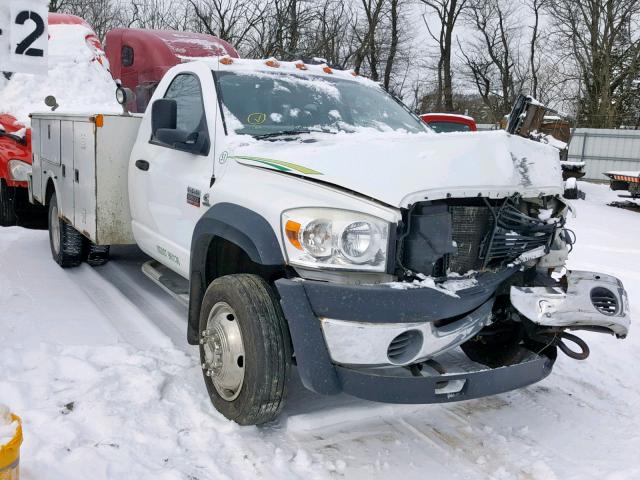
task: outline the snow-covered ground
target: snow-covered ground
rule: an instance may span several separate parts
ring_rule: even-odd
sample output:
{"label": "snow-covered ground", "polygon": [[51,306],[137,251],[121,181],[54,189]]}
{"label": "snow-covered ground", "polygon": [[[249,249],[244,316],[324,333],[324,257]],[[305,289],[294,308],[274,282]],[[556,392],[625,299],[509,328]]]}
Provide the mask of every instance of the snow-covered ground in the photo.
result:
{"label": "snow-covered ground", "polygon": [[[186,311],[138,272],[144,257],[134,248],[114,249],[113,261],[97,270],[86,266],[64,272],[50,258],[47,232],[7,228],[0,231],[0,403],[7,403],[23,418],[25,439],[21,455],[22,480],[179,479],[313,478],[492,479],[632,480],[640,477],[640,337],[634,327],[626,341],[598,334],[580,334],[591,344],[591,357],[581,363],[560,355],[552,375],[537,385],[493,397],[445,405],[391,406],[346,397],[320,397],[305,391],[294,379],[285,413],[277,424],[262,428],[240,427],[224,419],[210,405],[201,377],[196,348],[186,345]],[[579,238],[571,259],[571,268],[596,270],[619,276],[625,282],[636,317],[640,314],[640,214],[604,205],[616,196],[605,187],[581,183],[588,200],[575,202],[579,216],[570,223]]]}

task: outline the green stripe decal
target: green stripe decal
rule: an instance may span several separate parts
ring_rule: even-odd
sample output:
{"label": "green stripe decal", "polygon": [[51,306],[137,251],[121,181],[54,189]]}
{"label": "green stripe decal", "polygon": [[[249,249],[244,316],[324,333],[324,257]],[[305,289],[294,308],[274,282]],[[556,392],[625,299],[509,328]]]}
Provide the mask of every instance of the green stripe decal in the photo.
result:
{"label": "green stripe decal", "polygon": [[309,175],[322,175],[322,173],[317,171],[297,164],[263,157],[245,156],[231,156],[228,158],[250,161],[260,163],[267,165],[277,170],[285,172],[296,172]]}

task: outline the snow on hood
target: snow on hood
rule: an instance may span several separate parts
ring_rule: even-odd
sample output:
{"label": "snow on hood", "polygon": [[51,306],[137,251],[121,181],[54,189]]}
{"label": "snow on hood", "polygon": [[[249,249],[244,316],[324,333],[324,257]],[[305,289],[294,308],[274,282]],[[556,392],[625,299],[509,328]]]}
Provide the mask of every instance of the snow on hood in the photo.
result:
{"label": "snow on hood", "polygon": [[502,198],[518,192],[527,197],[562,194],[563,186],[558,149],[500,131],[498,132],[458,133],[445,135],[386,133],[371,134],[353,133],[303,135],[296,141],[258,141],[251,138],[232,142],[229,155],[239,163],[302,175],[346,188],[396,207],[404,207],[421,200],[433,200],[451,197],[472,197],[481,196]]}
{"label": "snow on hood", "polygon": [[60,107],[55,111],[62,113],[75,113],[90,112],[117,113],[122,111],[115,99],[116,85],[105,65],[97,60],[105,54],[86,41],[87,36],[95,35],[92,30],[82,25],[49,25],[49,66],[47,75],[38,75],[15,73],[9,81],[0,75],[0,113],[10,113],[26,126],[30,124],[28,115],[33,112],[47,111],[43,98],[54,94]]}

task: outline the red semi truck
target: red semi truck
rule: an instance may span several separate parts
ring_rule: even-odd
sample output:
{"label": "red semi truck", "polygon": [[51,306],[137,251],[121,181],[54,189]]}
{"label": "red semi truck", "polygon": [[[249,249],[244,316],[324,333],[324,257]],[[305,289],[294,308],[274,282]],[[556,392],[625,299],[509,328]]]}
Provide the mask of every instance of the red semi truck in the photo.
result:
{"label": "red semi truck", "polygon": [[[103,68],[108,71],[94,84],[90,75],[84,79],[92,88],[75,88],[70,85],[60,106],[61,110],[74,111],[97,107],[95,103],[106,96],[114,103],[108,107],[120,108],[115,102],[115,81],[111,86],[112,79],[136,93],[136,100],[128,109],[133,112],[143,112],[156,87],[168,69],[175,65],[197,58],[219,56],[239,57],[237,51],[228,43],[209,35],[186,32],[143,30],[139,29],[116,29],[107,33],[105,49],[87,22],[78,16],[58,14],[49,14],[50,31],[49,40],[50,44],[49,72],[56,68],[56,63],[73,59],[75,65],[64,71],[72,80],[81,64],[95,63],[93,73],[100,77],[99,69]],[[0,102],[0,226],[22,225],[31,226],[47,223],[45,212],[29,203],[27,181],[32,162],[31,133],[25,112],[44,110],[44,98],[57,92],[51,91],[51,83],[44,80],[36,90],[25,93],[21,86],[25,77],[4,72],[0,76],[0,94],[10,88],[12,102]],[[55,56],[56,46],[61,55]],[[93,90],[101,90],[101,97]],[[62,41],[66,42],[63,48],[59,48]]]}

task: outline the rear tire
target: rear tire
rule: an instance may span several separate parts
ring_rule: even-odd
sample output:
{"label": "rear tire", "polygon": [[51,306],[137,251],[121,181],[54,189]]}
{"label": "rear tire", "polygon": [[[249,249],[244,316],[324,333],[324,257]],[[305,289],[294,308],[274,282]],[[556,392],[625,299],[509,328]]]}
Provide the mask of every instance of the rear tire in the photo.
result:
{"label": "rear tire", "polygon": [[86,261],[90,266],[95,267],[102,266],[108,263],[109,259],[110,245],[104,245],[98,246],[87,240],[86,255]]}
{"label": "rear tire", "polygon": [[0,179],[0,226],[6,227],[9,226],[15,226],[17,223],[17,218],[15,210],[15,189],[8,187],[4,179]]}
{"label": "rear tire", "polygon": [[56,195],[55,194],[50,198],[49,209],[49,235],[51,251],[53,259],[63,268],[71,268],[80,265],[82,261],[83,237],[77,230],[60,218],[59,213]]}
{"label": "rear tire", "polygon": [[564,198],[572,200],[578,199],[579,197],[578,188],[576,187],[574,188],[566,189],[564,192]]}
{"label": "rear tire", "polygon": [[258,275],[236,274],[222,277],[211,283],[204,296],[199,323],[200,355],[205,383],[211,400],[216,409],[227,418],[241,425],[254,425],[266,423],[276,418],[283,407],[292,355],[289,331],[278,301],[269,285]]}

